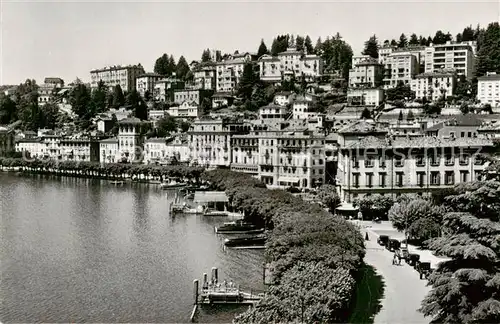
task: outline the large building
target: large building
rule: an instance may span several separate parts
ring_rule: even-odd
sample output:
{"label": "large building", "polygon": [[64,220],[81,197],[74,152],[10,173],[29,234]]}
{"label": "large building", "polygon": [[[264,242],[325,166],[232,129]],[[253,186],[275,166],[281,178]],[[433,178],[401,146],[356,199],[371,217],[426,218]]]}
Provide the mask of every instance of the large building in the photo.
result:
{"label": "large building", "polygon": [[366,137],[340,148],[338,167],[341,199],[349,202],[361,195],[371,194],[375,193],[397,195],[408,193],[417,193],[422,194],[446,187],[451,187],[457,183],[462,183],[481,179],[481,175],[487,164],[477,153],[481,150],[482,154],[493,148],[491,141],[479,138],[465,138],[449,139],[430,137],[402,138],[394,139],[388,138]]}
{"label": "large building", "polygon": [[193,72],[195,89],[200,89],[216,91],[216,67],[214,63],[209,63],[211,64],[206,64],[202,66],[197,66]]}
{"label": "large building", "polygon": [[284,187],[313,188],[325,183],[325,136],[305,128],[291,127],[287,121],[273,124],[255,124],[249,134],[232,136],[232,157],[231,170],[249,173],[257,175],[260,180],[270,187]]}
{"label": "large building", "polygon": [[105,85],[111,88],[117,86],[115,85],[120,85],[122,91],[130,92],[136,89],[136,78],[141,75],[145,73],[145,72],[141,64],[138,65],[118,66],[107,67],[90,71],[91,77],[91,88],[93,89],[97,88],[100,81],[104,82]]}
{"label": "large building", "polygon": [[493,73],[489,73],[485,76],[479,77],[478,80],[477,99],[483,104],[489,104],[493,107],[500,107],[500,75]]}
{"label": "large building", "polygon": [[168,78],[162,79],[156,82],[154,86],[154,98],[156,101],[167,102],[174,102],[174,90],[181,90],[185,88],[185,82],[179,79],[174,76]]}
{"label": "large building", "polygon": [[100,162],[100,157],[99,155],[100,151],[100,147],[99,142],[95,139],[86,138],[82,139],[77,139],[61,138],[59,142],[59,154],[58,159],[64,161],[91,162]]}
{"label": "large building", "polygon": [[205,98],[210,99],[213,93],[213,92],[209,90],[195,89],[183,89],[179,90],[174,90],[174,100],[173,100],[175,104],[179,105],[185,102],[193,103],[197,105],[201,104]]}
{"label": "large building", "polygon": [[416,98],[421,99],[425,98],[430,101],[435,101],[441,98],[445,98],[453,95],[455,89],[457,77],[454,71],[450,72],[444,71],[436,72],[423,73],[415,76],[415,77],[410,83],[411,90],[415,92]]}
{"label": "large building", "polygon": [[447,42],[446,44],[434,45],[426,48],[425,55],[425,72],[436,72],[443,69],[450,70],[452,69],[456,71],[457,75],[462,75],[471,80],[475,71],[475,63],[474,46],[467,42],[459,43]]}
{"label": "large building", "polygon": [[152,99],[154,92],[154,88],[155,84],[163,77],[159,74],[153,73],[145,73],[147,74],[142,74],[136,77],[136,89],[143,98],[147,95],[145,94],[148,93],[151,97]]}
{"label": "large building", "polygon": [[151,126],[151,124],[134,117],[124,119],[118,122],[118,153],[119,161],[132,163],[141,162],[143,158],[144,150],[145,134]]}
{"label": "large building", "polygon": [[177,106],[170,107],[167,112],[170,116],[174,117],[189,118],[197,118],[202,116],[203,114],[203,110],[201,106],[196,104],[195,102],[184,101],[183,103]]}
{"label": "large building", "polygon": [[145,147],[144,164],[169,164],[177,162],[187,162],[189,158],[189,147],[187,142],[182,135],[168,138],[150,138],[145,141]]}
{"label": "large building", "polygon": [[195,120],[187,134],[189,143],[190,155],[191,162],[199,165],[208,166],[229,166],[231,162],[231,137],[236,134],[240,134],[246,132],[249,127],[240,122],[233,122],[223,119],[204,118]]}
{"label": "large building", "polygon": [[288,48],[286,51],[278,53],[278,56],[264,55],[258,59],[259,66],[260,78],[262,81],[275,82],[280,82],[283,80],[285,73],[291,73],[297,80],[301,80],[304,77],[306,81],[313,82],[319,79],[323,72],[323,61],[318,55],[306,55],[303,51],[299,51],[294,48]]}
{"label": "large building", "polygon": [[415,75],[419,74],[419,62],[416,56],[410,52],[394,52],[386,57],[384,61],[385,68],[384,73],[383,83],[385,89],[394,88],[400,83],[408,85]]}
{"label": "large building", "polygon": [[349,88],[376,88],[382,84],[383,76],[384,66],[375,59],[365,56],[360,56],[358,57],[353,57],[353,68],[349,72]]}
{"label": "large building", "polygon": [[347,95],[347,99],[348,105],[353,106],[378,106],[383,102],[384,98],[384,93],[383,89],[377,88],[352,88],[348,90]]}
{"label": "large building", "polygon": [[216,88],[217,92],[232,93],[235,91],[238,84],[242,75],[245,64],[253,61],[256,59],[256,55],[251,53],[245,53],[229,55],[226,59],[216,63]]}

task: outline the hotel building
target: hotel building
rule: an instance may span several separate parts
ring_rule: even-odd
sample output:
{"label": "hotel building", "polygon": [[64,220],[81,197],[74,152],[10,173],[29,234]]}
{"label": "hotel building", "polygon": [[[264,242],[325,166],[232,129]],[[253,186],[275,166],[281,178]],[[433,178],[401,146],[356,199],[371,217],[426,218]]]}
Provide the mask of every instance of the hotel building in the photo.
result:
{"label": "hotel building", "polygon": [[120,85],[122,91],[130,92],[136,88],[136,78],[141,75],[145,74],[145,72],[141,64],[138,65],[118,66],[107,67],[90,71],[91,77],[91,89],[97,89],[99,81],[103,81],[105,85],[111,88],[117,86],[115,85]]}

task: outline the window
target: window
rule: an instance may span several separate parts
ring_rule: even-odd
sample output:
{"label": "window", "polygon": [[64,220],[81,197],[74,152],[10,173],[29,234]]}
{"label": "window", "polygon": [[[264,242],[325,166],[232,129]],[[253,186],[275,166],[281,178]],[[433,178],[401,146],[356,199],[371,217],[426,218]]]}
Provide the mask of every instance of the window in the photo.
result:
{"label": "window", "polygon": [[446,155],[445,160],[445,165],[450,166],[454,165],[454,157],[451,155]]}
{"label": "window", "polygon": [[403,179],[404,173],[402,172],[397,172],[396,175],[396,185],[400,187],[404,186],[403,185]]}
{"label": "window", "polygon": [[359,168],[359,162],[357,156],[353,155],[352,158],[353,169],[354,168]]}
{"label": "window", "polygon": [[467,171],[460,171],[460,182],[464,183],[467,182],[468,182],[468,178],[469,172]]}
{"label": "window", "polygon": [[453,185],[454,183],[454,172],[452,171],[447,171],[445,174],[445,184],[448,185]]}
{"label": "window", "polygon": [[461,132],[461,136],[462,138],[465,137],[465,132]]}
{"label": "window", "polygon": [[353,186],[355,187],[359,187],[359,173],[354,173],[353,176]]}
{"label": "window", "polygon": [[379,183],[380,187],[384,188],[386,185],[386,173],[380,173],[379,176]]}
{"label": "window", "polygon": [[440,164],[440,159],[439,155],[432,153],[430,155],[430,164],[433,166],[439,166]]}
{"label": "window", "polygon": [[482,181],[482,172],[480,171],[475,171],[474,177],[475,175],[475,180],[480,181]]}
{"label": "window", "polygon": [[425,166],[425,159],[423,155],[420,155],[416,157],[416,165],[419,166]]}
{"label": "window", "polygon": [[385,155],[381,155],[379,158],[379,167],[383,168],[384,167],[386,166],[386,162]]}
{"label": "window", "polygon": [[440,173],[438,172],[431,172],[431,179],[430,184],[433,185],[439,185],[440,183]]}
{"label": "window", "polygon": [[459,160],[459,164],[462,165],[468,165],[469,163],[469,156],[465,154],[464,154],[460,156]]}
{"label": "window", "polygon": [[371,173],[367,173],[366,176],[366,184],[368,187],[372,187],[373,185],[373,174]]}
{"label": "window", "polygon": [[372,156],[368,156],[366,160],[364,161],[365,163],[365,167],[373,167],[374,163],[373,162],[373,158]]}
{"label": "window", "polygon": [[403,157],[399,156],[397,158],[396,156],[395,162],[395,166],[398,167],[402,167],[404,162],[403,161]]}
{"label": "window", "polygon": [[425,184],[425,172],[417,172],[417,185],[421,187],[423,187]]}

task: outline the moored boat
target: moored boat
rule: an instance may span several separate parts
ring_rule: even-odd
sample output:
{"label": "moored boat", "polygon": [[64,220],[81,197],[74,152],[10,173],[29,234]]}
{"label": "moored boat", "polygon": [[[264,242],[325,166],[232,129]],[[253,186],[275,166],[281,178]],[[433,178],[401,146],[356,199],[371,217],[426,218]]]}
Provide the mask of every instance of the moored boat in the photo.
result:
{"label": "moored boat", "polygon": [[254,236],[248,237],[243,237],[231,239],[225,239],[224,244],[225,246],[232,247],[253,246],[262,246],[265,244],[266,240],[266,236],[264,235],[258,235]]}
{"label": "moored boat", "polygon": [[173,181],[167,182],[165,182],[161,183],[160,188],[163,189],[173,189],[185,187],[187,184],[183,182],[178,182],[174,180]]}
{"label": "moored boat", "polygon": [[215,233],[232,234],[251,234],[255,233],[255,234],[264,232],[264,228],[259,228],[256,226],[243,220],[236,220],[238,221],[224,223],[223,225],[219,227],[215,227]]}
{"label": "moored boat", "polygon": [[110,184],[115,185],[122,185],[126,182],[118,180],[117,180],[113,181],[110,181]]}

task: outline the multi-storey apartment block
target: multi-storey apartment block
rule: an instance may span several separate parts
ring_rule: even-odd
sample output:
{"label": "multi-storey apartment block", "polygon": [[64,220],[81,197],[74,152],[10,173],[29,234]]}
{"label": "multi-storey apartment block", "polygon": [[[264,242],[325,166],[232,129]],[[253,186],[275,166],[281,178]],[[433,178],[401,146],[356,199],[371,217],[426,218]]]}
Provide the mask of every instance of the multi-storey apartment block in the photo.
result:
{"label": "multi-storey apartment block", "polygon": [[384,98],[384,93],[383,89],[377,88],[352,88],[348,90],[347,97],[347,101],[349,105],[354,106],[377,106],[381,104]]}
{"label": "multi-storey apartment block", "polygon": [[457,43],[447,42],[446,44],[436,45],[426,48],[425,55],[425,72],[436,72],[443,69],[450,70],[455,70],[458,75],[462,75],[471,80],[475,71],[475,58],[473,48],[469,43]]}
{"label": "multi-storey apartment block", "polygon": [[210,62],[211,63],[203,66],[198,66],[193,72],[195,89],[200,89],[216,91],[216,68],[215,64]]}
{"label": "multi-storey apartment block", "polygon": [[493,73],[489,73],[485,76],[478,78],[478,82],[477,99],[483,104],[489,104],[493,107],[500,107],[500,75]]}
{"label": "multi-storey apartment block", "polygon": [[269,82],[281,82],[284,78],[285,74],[292,74],[296,79],[300,80],[304,77],[307,82],[313,82],[320,78],[323,72],[323,61],[318,55],[306,55],[303,51],[298,51],[294,48],[289,48],[285,51],[280,53],[275,57],[266,54],[259,58],[259,70],[261,80]]}
{"label": "multi-storey apartment block", "polygon": [[383,83],[385,89],[394,88],[400,83],[408,85],[414,76],[419,73],[419,62],[416,56],[409,52],[394,52],[386,57],[384,61],[385,68],[384,73]]}
{"label": "multi-storey apartment block", "polygon": [[119,84],[123,91],[130,92],[136,88],[136,78],[141,75],[145,73],[145,72],[141,64],[138,65],[118,66],[107,67],[90,71],[91,77],[91,88],[93,89],[97,88],[100,81],[103,81],[105,85],[111,88]]}
{"label": "multi-storey apartment block", "polygon": [[265,121],[269,120],[274,121],[282,121],[286,119],[289,115],[288,107],[274,104],[269,104],[269,105],[259,108],[259,116],[260,120]]}
{"label": "multi-storey apartment block", "polygon": [[179,79],[174,76],[168,78],[162,79],[156,82],[154,86],[154,99],[157,101],[166,102],[170,102],[174,101],[174,90],[181,90],[185,88],[185,82]]}
{"label": "multi-storey apartment block", "polygon": [[145,133],[150,129],[151,125],[149,122],[142,121],[137,118],[134,117],[125,119],[118,122],[118,157],[121,162],[138,162],[142,161],[144,150]]}
{"label": "multi-storey apartment block", "polygon": [[236,89],[243,71],[245,64],[253,61],[256,59],[256,55],[251,53],[245,52],[247,53],[235,54],[231,55],[226,59],[220,62],[216,63],[216,86],[217,92],[224,92],[233,93]]}
{"label": "multi-storey apartment block", "polygon": [[411,90],[415,92],[416,98],[421,99],[425,98],[431,101],[435,101],[441,98],[445,98],[454,94],[454,90],[456,85],[456,76],[455,72],[449,72],[444,71],[440,72],[423,73],[415,76],[415,77],[410,83]]}
{"label": "multi-storey apartment block", "polygon": [[220,119],[205,118],[195,120],[190,129],[187,133],[188,135],[191,162],[206,166],[229,166],[231,161],[231,135],[244,133],[249,127],[239,122],[231,122],[230,120]]}
{"label": "multi-storey apartment block", "polygon": [[371,194],[375,193],[397,195],[405,193],[416,193],[423,194],[445,187],[450,187],[457,183],[481,180],[481,175],[487,164],[477,153],[483,153],[492,149],[493,145],[489,140],[477,138],[465,138],[449,139],[430,137],[402,138],[397,139],[368,136],[341,147],[339,152],[338,171],[341,198],[349,202],[361,195]]}
{"label": "multi-storey apartment block", "polygon": [[193,89],[183,89],[181,90],[174,90],[174,103],[179,105],[186,101],[193,103],[197,105],[200,105],[205,98],[206,98],[210,99],[213,93],[213,92],[209,90]]}
{"label": "multi-storey apartment block", "polygon": [[99,142],[100,158],[100,163],[114,163],[121,162],[121,158],[119,154],[119,140],[116,138],[109,138],[107,139],[102,140]]}
{"label": "multi-storey apartment block", "polygon": [[159,74],[153,73],[145,73],[147,74],[142,74],[136,77],[136,89],[143,98],[145,97],[146,93],[150,93],[149,94],[152,98],[154,93],[154,88],[155,84],[163,77]]}
{"label": "multi-storey apartment block", "polygon": [[353,68],[349,72],[349,88],[374,88],[380,86],[382,82],[383,76],[384,66],[375,59],[364,56],[359,57],[353,57]]}
{"label": "multi-storey apartment block", "polygon": [[170,116],[174,117],[191,118],[197,118],[202,116],[203,114],[203,110],[201,106],[196,104],[197,103],[193,102],[184,101],[183,103],[178,106],[174,106],[169,108],[167,112]]}
{"label": "multi-storey apartment block", "polygon": [[187,141],[184,140],[182,136],[175,136],[168,138],[151,138],[146,140],[145,145],[145,149],[144,164],[170,164],[173,162],[187,162],[189,155],[189,149]]}

